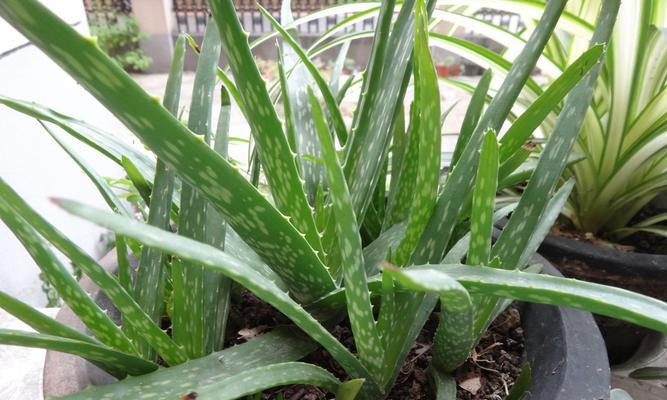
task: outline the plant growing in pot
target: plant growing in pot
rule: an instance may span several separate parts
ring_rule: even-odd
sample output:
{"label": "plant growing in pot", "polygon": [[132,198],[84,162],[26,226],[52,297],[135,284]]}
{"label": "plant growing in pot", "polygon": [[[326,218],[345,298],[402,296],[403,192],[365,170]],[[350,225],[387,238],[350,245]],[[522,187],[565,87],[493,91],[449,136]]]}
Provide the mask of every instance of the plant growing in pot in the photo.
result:
{"label": "plant growing in pot", "polygon": [[[667,229],[665,225],[667,214],[648,204],[667,186],[667,80],[667,36],[664,29],[667,18],[667,1],[624,1],[599,80],[596,84],[594,98],[572,153],[581,160],[568,167],[563,176],[564,181],[574,177],[576,185],[563,209],[561,221],[541,246],[541,252],[558,265],[567,276],[618,286],[667,300]],[[568,3],[560,33],[546,49],[538,65],[554,85],[558,74],[573,62],[586,48],[601,1]],[[525,41],[525,36],[511,34],[499,27],[486,23],[457,10],[442,10],[440,17],[466,26],[490,37],[502,37],[509,47],[503,60],[479,51],[471,51],[480,60],[502,71]],[[609,319],[600,319],[612,363],[620,363],[633,355],[648,331],[641,328]],[[533,4],[529,7],[508,3],[499,4],[491,1],[476,6],[490,6],[521,14],[528,25],[535,19],[535,11],[543,8],[545,4]],[[553,114],[545,119],[542,126],[542,134],[549,136],[557,118]],[[529,104],[534,100],[534,93],[525,93],[520,103]],[[500,158],[505,161],[511,156],[508,152]],[[444,5],[457,2],[441,1]],[[554,97],[565,96],[554,92]]]}
{"label": "plant growing in pot", "polygon": [[[554,29],[566,1],[551,0],[537,28],[486,111],[482,111],[491,76],[487,73],[476,89],[447,178],[441,183],[440,136],[441,113],[437,79],[428,48],[428,15],[434,2],[404,1],[394,21],[394,1],[382,2],[369,65],[351,130],[339,114],[337,99],[297,41],[265,11],[285,43],[281,65],[275,95],[282,94],[287,122],[283,125],[253,58],[231,0],[211,1],[212,15],[200,53],[187,127],[175,118],[185,40],[180,38],[163,105],[147,94],[88,38],[82,37],[35,0],[6,0],[0,4],[0,15],[67,71],[123,122],[157,156],[155,160],[87,124],[31,103],[2,97],[1,103],[40,120],[58,138],[52,124],[124,166],[150,209],[145,222],[128,213],[102,179],[65,144],[66,149],[93,180],[114,212],[107,212],[69,200],[54,200],[66,210],[116,232],[118,274],[111,274],[34,212],[10,187],[0,180],[0,218],[19,238],[67,304],[93,334],[85,335],[7,296],[0,296],[0,306],[32,326],[38,333],[0,331],[0,343],[45,348],[81,356],[121,380],[113,384],[91,387],[66,398],[237,398],[291,383],[312,384],[335,393],[338,398],[386,399],[415,340],[439,301],[440,308],[429,370],[436,398],[454,398],[456,389],[452,372],[465,360],[491,322],[513,299],[575,308],[614,316],[661,331],[667,331],[667,304],[621,289],[539,274],[529,262],[571,190],[570,182],[553,193],[587,108],[600,67],[600,60],[620,3],[609,0],[602,9],[591,47],[561,78],[573,90],[519,203],[494,211],[495,193],[514,168],[499,168],[500,147],[494,132],[500,129]],[[234,288],[248,290],[292,322],[289,327],[277,328],[243,344],[225,349],[223,339]],[[272,202],[226,159],[225,150],[231,98],[242,109],[257,142],[259,165],[267,180]],[[122,318],[120,327],[103,312],[54,256],[51,245],[71,260],[109,299]],[[554,386],[539,380],[531,385],[532,398],[601,398],[583,385]],[[340,367],[339,375],[300,360],[320,345]],[[226,88],[215,136],[209,122],[217,74]],[[348,322],[354,346],[350,350],[327,329]],[[515,210],[495,245],[491,245],[492,221]],[[402,120],[406,89],[412,80],[416,92],[408,124]],[[139,268],[133,277],[123,242],[139,254]],[[233,81],[217,64],[221,48],[228,58]],[[298,86],[298,73],[309,73],[316,87]],[[327,177],[304,165],[317,159]],[[311,120],[296,118],[302,108],[308,110]],[[535,366],[547,352],[536,352]],[[168,316],[168,331],[159,325]],[[178,232],[170,232],[170,222],[176,223]],[[603,378],[599,388],[609,391]],[[298,60],[305,69],[292,68]]]}

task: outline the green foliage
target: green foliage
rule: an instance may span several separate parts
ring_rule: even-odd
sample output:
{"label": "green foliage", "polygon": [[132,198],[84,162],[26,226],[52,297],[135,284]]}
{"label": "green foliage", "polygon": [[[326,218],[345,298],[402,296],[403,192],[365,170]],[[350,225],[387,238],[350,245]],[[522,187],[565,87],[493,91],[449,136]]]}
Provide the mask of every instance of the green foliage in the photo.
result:
{"label": "green foliage", "polygon": [[115,14],[113,19],[102,21],[96,20],[90,24],[90,30],[92,35],[96,37],[100,48],[112,58],[123,69],[130,72],[141,72],[148,69],[152,61],[140,47],[140,42],[149,36],[145,33],[141,32],[136,20],[133,16],[121,14]]}
{"label": "green foliage", "polygon": [[[322,16],[354,12],[309,48],[302,47],[293,30],[311,17],[292,20],[289,0],[282,4],[283,26],[266,14],[277,31],[250,45],[230,0],[210,0],[212,16],[202,45],[190,38],[179,38],[163,105],[147,94],[90,40],[82,37],[35,0],[6,0],[0,4],[0,15],[58,63],[113,114],[155,155],[155,159],[80,121],[30,103],[0,97],[0,103],[43,122],[53,135],[53,125],[124,167],[135,197],[148,207],[147,214],[129,214],[111,186],[68,146],[62,146],[99,189],[112,213],[62,198],[54,201],[67,211],[115,232],[121,267],[117,276],[107,272],[33,210],[0,179],[0,217],[25,244],[49,280],[92,332],[91,338],[75,332],[0,293],[0,305],[38,330],[37,335],[0,331],[0,342],[41,347],[78,354],[117,376],[142,374],[111,385],[89,388],[68,398],[181,398],[195,391],[201,399],[252,396],[271,387],[296,383],[319,385],[342,400],[386,398],[419,332],[439,301],[441,310],[430,371],[437,398],[449,398],[456,386],[450,373],[465,360],[499,308],[512,299],[573,307],[619,318],[663,332],[667,331],[667,304],[616,288],[535,274],[527,265],[571,191],[573,182],[556,185],[590,100],[604,44],[608,40],[619,1],[609,1],[602,11],[591,48],[557,80],[559,86],[543,91],[530,77],[560,20],[569,26],[577,22],[564,13],[565,0],[551,0],[530,38],[513,38],[525,46],[512,63],[496,57],[505,79],[499,91],[491,91],[491,73],[487,71],[475,92],[464,121],[452,168],[443,176],[440,149],[442,122],[446,122],[429,44],[444,43],[475,52],[475,46],[427,31],[436,1],[415,0],[335,6],[317,13]],[[370,59],[364,77],[341,82],[342,61],[338,63],[331,82],[326,82],[312,57],[331,43],[323,40],[359,18],[378,14]],[[242,345],[222,349],[233,289],[248,290],[293,322],[290,332],[279,327]],[[226,157],[232,101],[241,110],[252,131],[255,146],[251,177],[244,176]],[[106,293],[124,320],[117,328],[80,288],[50,249],[53,245]],[[176,117],[186,39],[199,56],[187,126]],[[266,85],[250,48],[274,36],[283,38],[278,81]],[[542,156],[536,161],[522,143],[543,119],[558,111],[560,99],[573,90]],[[496,209],[495,192],[519,173],[531,179],[519,203]],[[327,370],[297,361],[321,345],[351,379],[342,383]],[[496,136],[525,92],[539,96],[508,140]],[[362,89],[351,124],[343,119],[339,103],[355,85]],[[351,351],[328,330],[347,316],[354,336],[355,351]],[[133,280],[125,256],[125,243],[135,245],[140,268]],[[492,222],[514,212],[496,245],[491,242]],[[345,35],[331,41],[343,46],[338,61],[343,60],[350,42],[365,35]],[[218,78],[223,83],[221,110],[212,109]],[[512,396],[520,396],[528,382],[525,372]],[[221,51],[229,61],[229,72],[216,66]],[[160,328],[166,313],[171,323],[171,337]],[[405,119],[411,85],[415,90],[409,119]],[[268,183],[268,191],[257,190],[261,172]],[[153,372],[159,358],[170,366]],[[278,119],[278,108],[285,110],[285,122]],[[212,123],[213,113],[219,113],[217,128]]]}

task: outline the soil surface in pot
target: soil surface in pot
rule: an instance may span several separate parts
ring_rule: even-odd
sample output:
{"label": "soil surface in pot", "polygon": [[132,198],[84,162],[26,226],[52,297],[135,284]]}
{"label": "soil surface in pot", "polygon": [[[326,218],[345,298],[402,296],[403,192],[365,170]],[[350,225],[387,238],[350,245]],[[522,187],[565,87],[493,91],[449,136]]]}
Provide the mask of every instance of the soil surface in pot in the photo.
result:
{"label": "soil surface in pot", "polygon": [[[503,399],[521,371],[523,359],[524,341],[519,311],[511,306],[495,320],[465,364],[455,371],[457,386],[457,400],[468,400]],[[428,399],[434,398],[428,378],[427,370],[431,357],[431,347],[438,320],[438,311],[432,314],[422,330],[401,369],[395,385],[388,397],[389,400]],[[276,326],[291,324],[284,316],[249,292],[243,292],[239,301],[232,304],[226,336],[226,346],[242,343]],[[333,398],[329,393],[309,385],[291,385],[264,392],[262,399],[275,399],[282,395],[285,400],[319,400]],[[322,367],[332,372],[342,380],[346,379],[345,373],[335,360],[325,350],[320,348],[302,360]],[[353,337],[347,320],[331,329],[334,336],[351,350],[355,351]]]}

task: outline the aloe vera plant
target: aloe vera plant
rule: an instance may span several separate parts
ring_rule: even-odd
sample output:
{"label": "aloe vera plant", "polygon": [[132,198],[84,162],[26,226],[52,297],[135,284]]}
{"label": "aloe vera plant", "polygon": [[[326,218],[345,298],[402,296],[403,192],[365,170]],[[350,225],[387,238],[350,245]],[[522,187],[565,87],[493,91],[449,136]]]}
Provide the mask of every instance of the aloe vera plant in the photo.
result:
{"label": "aloe vera plant", "polygon": [[[261,78],[231,0],[211,0],[212,19],[201,47],[187,126],[175,118],[186,40],[179,38],[163,105],[148,95],[88,38],[82,37],[35,0],[6,0],[0,4],[0,15],[61,66],[127,126],[156,157],[156,161],[83,122],[27,102],[0,97],[0,103],[62,130],[125,167],[150,210],[145,218],[130,215],[91,167],[69,152],[105,196],[112,212],[65,199],[53,200],[68,212],[108,228],[120,238],[119,254],[126,252],[123,242],[139,243],[139,269],[134,277],[123,262],[118,275],[112,275],[34,211],[0,179],[0,218],[20,239],[62,297],[94,334],[90,337],[74,331],[0,292],[0,306],[37,330],[37,334],[0,330],[0,344],[40,347],[77,354],[123,380],[115,384],[90,388],[65,398],[181,398],[195,392],[200,399],[233,399],[291,383],[315,384],[343,399],[383,399],[389,392],[413,342],[439,300],[441,309],[431,369],[438,398],[452,394],[452,371],[465,360],[491,321],[512,299],[571,307],[609,315],[667,333],[667,304],[621,289],[536,274],[526,267],[572,189],[572,182],[555,189],[586,113],[601,66],[603,44],[609,40],[620,1],[604,2],[589,49],[561,78],[565,89],[544,92],[543,96],[560,98],[572,91],[562,109],[532,110],[534,119],[548,118],[547,111],[561,112],[541,160],[523,172],[530,175],[529,186],[520,202],[496,210],[495,193],[528,157],[520,146],[506,145],[496,136],[524,88],[534,88],[529,75],[540,59],[565,8],[565,0],[550,0],[527,44],[508,69],[506,79],[485,111],[491,72],[482,79],[469,106],[451,169],[441,177],[440,134],[443,116],[438,83],[430,53],[428,25],[436,2],[422,0],[388,1],[359,11],[379,13],[370,60],[363,78],[343,85],[325,81],[311,60],[315,51],[303,48],[291,32],[289,1],[283,4],[284,27],[267,14],[282,42],[280,80],[269,85]],[[242,345],[222,349],[232,282],[268,303],[294,323],[292,327],[277,328]],[[226,157],[231,99],[244,113],[256,144],[256,168],[266,176],[269,192],[263,194]],[[109,297],[122,316],[122,328],[115,325],[76,284],[50,249],[52,245],[72,261]],[[343,382],[324,369],[297,361],[321,345],[340,364],[349,379]],[[351,84],[362,88],[352,124],[347,126],[337,105]],[[356,352],[350,350],[327,329],[341,321],[341,314],[350,320]],[[514,211],[496,244],[491,241],[492,222]],[[212,96],[219,77],[224,85],[221,110],[214,110]],[[168,313],[173,335],[166,334],[158,323]],[[507,143],[519,143],[526,130],[515,128]],[[229,59],[229,71],[216,65],[220,51]],[[216,128],[210,121],[214,111],[221,114]],[[307,149],[318,149],[304,164]],[[521,123],[528,127],[540,124],[532,119]],[[285,123],[278,116],[279,106],[285,111]],[[406,94],[414,87],[411,108]],[[331,12],[347,9],[336,5]]]}

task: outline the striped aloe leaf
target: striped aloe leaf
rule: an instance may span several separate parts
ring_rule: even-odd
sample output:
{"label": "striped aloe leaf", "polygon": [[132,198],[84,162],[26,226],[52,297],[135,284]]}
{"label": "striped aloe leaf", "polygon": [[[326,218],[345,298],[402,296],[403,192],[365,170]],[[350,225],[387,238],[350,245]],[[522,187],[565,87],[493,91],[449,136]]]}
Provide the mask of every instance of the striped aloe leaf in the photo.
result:
{"label": "striped aloe leaf", "polygon": [[292,224],[305,235],[308,242],[317,252],[322,250],[319,234],[315,226],[310,207],[307,201],[293,154],[290,148],[275,110],[248,45],[247,37],[242,28],[231,0],[215,0],[210,2],[211,11],[219,27],[223,48],[244,104],[247,118],[261,154],[262,164],[278,208],[289,217]]}
{"label": "striped aloe leaf", "polygon": [[384,269],[384,273],[388,273],[404,287],[411,290],[420,291],[434,291],[439,294],[441,307],[439,324],[434,337],[433,346],[433,362],[435,367],[446,372],[451,372],[468,358],[469,351],[476,341],[473,330],[473,318],[474,314],[470,296],[464,287],[458,282],[445,274],[428,274],[423,271],[416,272],[412,270],[402,271],[391,266]]}
{"label": "striped aloe leaf", "polygon": [[[155,323],[159,323],[164,303],[164,281],[165,277],[164,264],[166,260],[166,254],[151,248],[143,248],[139,263],[133,288],[135,299]],[[158,157],[149,206],[148,224],[167,230],[169,224],[174,188],[175,173]],[[163,104],[172,115],[177,115],[179,107],[183,67],[185,55],[185,38],[180,35],[175,44],[173,57],[166,86]],[[136,344],[143,355],[150,357],[151,353],[144,340]]]}
{"label": "striped aloe leaf", "polygon": [[101,342],[111,347],[130,354],[135,352],[134,346],[121,330],[110,318],[90,297],[79,285],[69,271],[50,249],[46,242],[29,224],[26,220],[14,213],[7,199],[3,197],[0,207],[0,218],[22,243],[46,278],[53,286],[64,301]]}
{"label": "striped aloe leaf", "polygon": [[345,346],[336,340],[334,336],[298,303],[274,284],[245,263],[209,245],[146,225],[134,220],[122,217],[70,200],[57,200],[56,202],[67,211],[125,236],[130,237],[150,247],[155,247],[187,260],[200,264],[206,268],[220,272],[254,293],[293,321],[300,328],[329,351],[350,376],[367,379],[367,385],[364,385],[364,391],[377,394],[380,390],[367,369]]}
{"label": "striped aloe leaf", "polygon": [[[184,291],[188,295],[174,294],[173,333],[174,340],[185,348],[192,359],[206,355],[206,332],[216,320],[204,318],[204,301],[208,297],[205,291],[205,276],[203,268],[186,260],[183,260],[172,268],[172,275],[176,289]],[[196,70],[188,121],[188,127],[194,134],[203,136],[205,141],[210,143],[210,136],[217,65],[221,51],[221,41],[215,20],[207,25],[201,49],[201,53]],[[179,216],[179,234],[203,242],[206,238],[207,210],[207,201],[194,185],[184,184],[181,191],[181,204]]]}
{"label": "striped aloe leaf", "polygon": [[246,343],[170,368],[163,368],[151,373],[140,376],[130,377],[120,382],[108,385],[92,386],[80,392],[63,398],[69,400],[98,399],[102,398],[115,399],[123,399],[138,398],[143,395],[151,395],[156,398],[181,398],[192,392],[196,392],[207,386],[234,376],[247,370],[300,359],[317,347],[314,343],[293,330],[287,329],[278,329],[260,336]]}
{"label": "striped aloe leaf", "polygon": [[185,356],[179,347],[150,319],[116,278],[104,269],[91,257],[68,239],[28,206],[4,181],[0,179],[0,197],[7,203],[12,213],[22,218],[40,234],[75,264],[106,294],[121,313],[124,322],[137,332],[141,332],[141,336],[148,342],[169,365],[176,365],[186,360]]}
{"label": "striped aloe leaf", "polygon": [[318,87],[324,99],[327,106],[327,110],[330,117],[333,122],[334,130],[340,143],[345,144],[348,134],[336,100],[329,86],[305,52],[298,43],[271,15],[268,11],[261,6],[259,6],[260,11],[271,23],[276,30],[280,33],[282,38],[291,48],[306,68],[307,68]]}
{"label": "striped aloe leaf", "polygon": [[371,372],[379,365],[381,358],[381,350],[379,336],[375,325],[369,293],[367,287],[359,226],[353,210],[349,192],[324,116],[318,101],[310,88],[308,93],[315,124],[326,167],[336,229],[339,239],[345,286],[349,289],[347,293],[347,304],[350,321],[356,344],[360,357]]}
{"label": "striped aloe leaf", "polygon": [[488,265],[491,247],[493,225],[492,220],[498,180],[498,144],[494,131],[487,131],[482,144],[478,169],[473,191],[470,230],[470,244],[467,257],[467,263],[473,265]]}
{"label": "striped aloe leaf", "polygon": [[459,134],[452,157],[451,168],[454,168],[471,136],[475,130],[483,111],[492,77],[492,69],[487,69],[480,79],[474,91],[467,109]]}
{"label": "striped aloe leaf", "polygon": [[47,349],[76,355],[94,362],[105,367],[108,372],[120,379],[124,378],[127,374],[134,375],[142,375],[154,371],[158,369],[158,365],[133,355],[117,351],[101,345],[79,340],[43,334],[26,332],[4,329],[0,329],[0,344]]}
{"label": "striped aloe leaf", "polygon": [[464,149],[455,169],[451,171],[443,189],[415,256],[414,262],[437,261],[441,259],[450,239],[454,225],[472,187],[473,178],[479,158],[478,150],[483,138],[483,133],[490,128],[498,131],[501,127],[520,91],[533,69],[535,64],[555,27],[559,17],[565,5],[565,1],[561,0],[549,1],[538,26],[511,68],[506,79],[479,122]]}
{"label": "striped aloe leaf", "polygon": [[[35,0],[21,1],[11,0],[0,3],[0,15],[57,62],[74,77],[175,171],[185,182],[197,186],[198,190],[212,202],[238,234],[242,236],[276,271],[286,283],[295,297],[305,301],[317,298],[334,288],[334,283],[315,251],[287,219],[277,210],[230,164],[194,136],[149,95],[145,92],[92,42],[81,36],[68,25]],[[303,200],[303,209],[312,220],[312,215],[303,195],[299,195]],[[90,74],[84,65],[95,65],[96,74]],[[289,249],[280,244],[288,240],[293,243]],[[300,265],[299,273],[294,272],[294,265]],[[281,167],[280,171],[289,171]]]}

